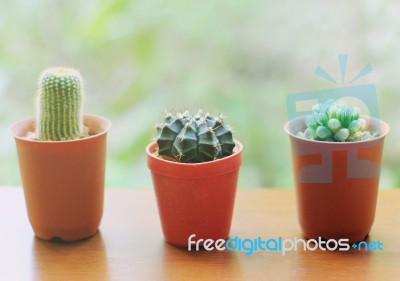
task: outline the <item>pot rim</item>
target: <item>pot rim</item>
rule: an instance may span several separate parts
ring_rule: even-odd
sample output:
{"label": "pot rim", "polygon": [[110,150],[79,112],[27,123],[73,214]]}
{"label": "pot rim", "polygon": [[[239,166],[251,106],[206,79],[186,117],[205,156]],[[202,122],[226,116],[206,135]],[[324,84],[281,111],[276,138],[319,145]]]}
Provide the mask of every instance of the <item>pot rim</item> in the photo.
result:
{"label": "pot rim", "polygon": [[318,144],[337,145],[337,146],[344,145],[354,145],[359,144],[366,143],[379,140],[383,140],[390,131],[390,126],[384,121],[380,119],[374,117],[370,117],[362,116],[369,119],[370,120],[379,121],[381,126],[381,134],[377,137],[372,139],[360,141],[350,142],[333,142],[319,141],[303,138],[293,134],[290,130],[289,125],[294,122],[298,121],[300,119],[304,119],[307,117],[305,116],[300,116],[286,122],[283,128],[286,134],[293,138],[304,141]]}
{"label": "pot rim", "polygon": [[98,115],[92,114],[83,114],[83,118],[88,117],[104,122],[105,125],[103,130],[100,132],[90,136],[82,138],[72,140],[52,141],[45,141],[26,138],[19,135],[14,132],[15,128],[19,125],[24,123],[35,122],[36,122],[36,117],[31,117],[27,118],[17,121],[9,127],[9,131],[14,137],[14,138],[22,141],[38,143],[53,144],[70,143],[83,141],[98,137],[107,133],[110,129],[112,125],[112,122],[108,119],[104,117]]}
{"label": "pot rim", "polygon": [[155,160],[160,162],[169,164],[177,167],[181,166],[181,167],[185,166],[186,167],[190,166],[191,167],[199,167],[220,163],[218,162],[228,161],[232,158],[236,157],[239,154],[241,154],[243,147],[242,143],[235,139],[234,140],[236,145],[234,149],[234,153],[228,156],[214,160],[205,162],[197,163],[189,163],[175,162],[171,161],[158,157],[154,155],[154,149],[153,151],[149,150],[154,146],[158,146],[156,141],[153,141],[146,146],[146,152],[148,156]]}

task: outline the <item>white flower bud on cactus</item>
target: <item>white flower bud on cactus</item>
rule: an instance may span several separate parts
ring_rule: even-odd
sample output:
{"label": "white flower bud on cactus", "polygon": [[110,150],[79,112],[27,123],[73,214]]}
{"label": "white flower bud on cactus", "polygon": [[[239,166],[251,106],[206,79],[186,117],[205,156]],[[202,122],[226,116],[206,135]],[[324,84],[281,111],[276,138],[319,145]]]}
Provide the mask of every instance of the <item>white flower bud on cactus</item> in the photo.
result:
{"label": "white flower bud on cactus", "polygon": [[332,132],[334,134],[342,127],[340,121],[337,119],[334,118],[329,120],[327,126],[328,124],[328,127]]}
{"label": "white flower bud on cactus", "polygon": [[342,142],[344,141],[349,137],[350,133],[348,129],[344,128],[343,128],[339,130],[335,133],[334,138],[335,141]]}
{"label": "white flower bud on cactus", "polygon": [[319,126],[316,131],[317,136],[322,139],[326,139],[331,137],[332,135],[331,131],[327,127],[323,126]]}
{"label": "white flower bud on cactus", "polygon": [[315,139],[317,135],[316,136],[316,132],[315,130],[311,128],[307,128],[304,133],[306,139],[311,139],[311,140]]}

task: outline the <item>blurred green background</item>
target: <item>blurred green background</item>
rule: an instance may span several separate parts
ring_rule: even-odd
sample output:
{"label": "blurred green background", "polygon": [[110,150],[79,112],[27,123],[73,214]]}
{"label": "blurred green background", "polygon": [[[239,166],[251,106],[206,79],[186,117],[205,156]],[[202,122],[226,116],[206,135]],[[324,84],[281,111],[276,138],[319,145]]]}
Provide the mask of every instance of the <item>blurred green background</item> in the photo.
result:
{"label": "blurred green background", "polygon": [[148,0],[76,1],[24,0],[8,1],[0,0],[0,185],[21,185],[14,142],[7,129],[14,121],[34,115],[34,97],[38,75],[49,66],[67,66],[79,69],[85,78],[86,100],[85,111],[108,117],[114,123],[109,138],[106,182],[108,187],[151,187],[151,178],[146,166],[144,149],[155,133],[154,124],[161,121],[166,110],[202,109],[226,115],[235,132],[235,137],[244,144],[244,159],[239,183],[240,187],[293,187],[289,141],[282,128],[287,119],[285,100],[288,93],[336,87],[313,74],[318,64],[340,81],[337,53],[349,53],[347,79],[352,78],[365,64],[371,63],[375,71],[358,81],[358,84],[373,83],[377,87],[381,115],[393,128],[386,141],[381,187],[400,186],[400,143],[398,139],[400,131],[395,125],[399,118],[399,73],[400,19],[397,13],[400,9],[400,4],[395,1],[314,1],[230,0],[211,1],[175,0],[166,1]]}

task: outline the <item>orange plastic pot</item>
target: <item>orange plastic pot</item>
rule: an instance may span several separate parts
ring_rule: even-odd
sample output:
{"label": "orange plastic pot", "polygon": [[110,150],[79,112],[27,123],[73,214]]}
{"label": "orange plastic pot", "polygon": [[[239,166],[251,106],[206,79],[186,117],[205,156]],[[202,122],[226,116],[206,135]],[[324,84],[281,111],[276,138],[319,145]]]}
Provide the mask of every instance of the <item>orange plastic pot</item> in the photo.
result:
{"label": "orange plastic pot", "polygon": [[38,141],[25,138],[26,134],[35,130],[35,118],[26,119],[15,123],[10,129],[15,138],[25,198],[29,220],[36,235],[42,239],[49,240],[57,238],[66,241],[78,240],[92,236],[96,233],[102,217],[103,208],[106,148],[106,137],[111,124],[107,119],[92,115],[84,115],[84,123],[90,130],[91,136],[82,139],[66,141]]}
{"label": "orange plastic pot", "polygon": [[151,172],[163,233],[166,241],[174,245],[183,247],[188,245],[188,238],[193,234],[197,235],[191,241],[196,241],[200,239],[228,239],[234,205],[239,169],[241,164],[242,143],[236,142],[236,146],[232,155],[221,159],[202,163],[181,163],[164,160],[154,155],[157,147],[156,143],[149,144],[146,149],[148,166]]}
{"label": "orange plastic pot", "polygon": [[382,153],[385,137],[389,131],[389,127],[385,122],[374,119],[369,120],[369,128],[373,130],[380,127],[380,137],[367,141],[338,143],[334,142],[323,142],[304,139],[295,135],[297,131],[305,129],[304,116],[286,123],[284,129],[290,138],[298,215],[299,222],[304,236],[309,239],[322,238],[328,240],[348,239],[350,243],[362,241],[367,236],[371,229],[373,224],[375,213]]}

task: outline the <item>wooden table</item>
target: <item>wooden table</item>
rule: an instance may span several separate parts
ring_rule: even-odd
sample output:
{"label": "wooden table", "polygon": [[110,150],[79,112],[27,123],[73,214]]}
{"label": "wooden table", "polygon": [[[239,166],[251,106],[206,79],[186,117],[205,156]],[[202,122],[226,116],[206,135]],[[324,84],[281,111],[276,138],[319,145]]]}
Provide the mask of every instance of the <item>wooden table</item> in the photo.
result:
{"label": "wooden table", "polygon": [[[27,218],[22,188],[0,188],[0,223],[1,227],[0,254],[0,280],[171,280],[336,280],[400,280],[400,190],[380,190],[375,223],[370,234],[370,239],[383,241],[384,251],[364,251],[352,250],[348,252],[296,251],[289,252],[284,256],[279,252],[258,251],[247,257],[245,252],[235,251],[189,252],[185,249],[177,248],[164,242],[159,222],[153,190],[114,189],[106,189],[105,211],[99,233],[87,240],[74,243],[62,243],[46,242],[34,237]],[[231,236],[255,238],[259,236],[267,238],[282,236],[284,238],[302,237],[296,218],[294,194],[292,190],[266,189],[244,189],[238,191],[231,232]]]}

